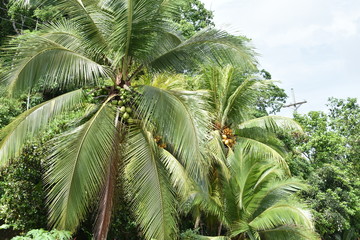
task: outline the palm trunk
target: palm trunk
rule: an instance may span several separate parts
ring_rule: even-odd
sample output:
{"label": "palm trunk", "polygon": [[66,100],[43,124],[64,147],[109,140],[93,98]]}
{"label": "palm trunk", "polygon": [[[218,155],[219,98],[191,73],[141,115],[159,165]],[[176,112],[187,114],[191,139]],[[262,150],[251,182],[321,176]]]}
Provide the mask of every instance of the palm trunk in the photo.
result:
{"label": "palm trunk", "polygon": [[217,236],[220,236],[221,235],[222,227],[222,223],[221,221],[218,228],[218,232]]}
{"label": "palm trunk", "polygon": [[195,222],[194,229],[198,228],[200,224],[200,219],[201,219],[199,214],[196,218]]}

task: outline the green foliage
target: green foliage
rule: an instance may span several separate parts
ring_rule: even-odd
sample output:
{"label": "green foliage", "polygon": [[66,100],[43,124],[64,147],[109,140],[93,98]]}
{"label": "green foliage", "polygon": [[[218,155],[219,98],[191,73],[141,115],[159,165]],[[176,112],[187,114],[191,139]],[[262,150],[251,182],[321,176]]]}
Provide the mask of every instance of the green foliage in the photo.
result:
{"label": "green foliage", "polygon": [[21,104],[21,102],[15,99],[6,97],[0,97],[0,129],[7,125],[17,116],[23,111]]}
{"label": "green foliage", "polygon": [[180,233],[180,239],[183,240],[200,240],[199,234],[198,230],[193,230],[189,229],[184,232]]}
{"label": "green foliage", "polygon": [[34,9],[30,8],[26,9],[22,7],[14,1],[10,2],[6,5],[7,11],[8,9],[7,13],[13,23],[13,28],[17,34],[21,34],[23,30],[28,29],[34,29],[36,26],[36,20],[32,18],[33,13]]}
{"label": "green foliage", "polygon": [[[30,109],[21,115],[0,133],[4,138],[0,145],[1,163],[10,163],[10,156],[17,156],[29,137],[35,138],[40,135],[49,123],[64,112],[73,111],[80,105],[88,110],[82,120],[73,128],[50,141],[49,153],[45,175],[50,224],[56,228],[75,231],[85,218],[96,208],[95,238],[102,239],[106,238],[114,207],[114,198],[117,192],[116,181],[120,175],[124,182],[119,188],[129,200],[132,212],[144,238],[162,240],[172,239],[178,235],[177,220],[178,200],[183,198],[197,186],[206,187],[211,160],[204,157],[207,153],[205,146],[208,140],[211,121],[209,114],[207,91],[188,92],[177,89],[173,86],[156,86],[155,72],[171,71],[177,73],[198,68],[199,64],[216,63],[223,65],[230,63],[235,65],[225,73],[230,87],[224,86],[223,104],[218,116],[222,126],[243,124],[244,130],[257,129],[257,140],[266,135],[259,132],[264,129],[268,133],[279,127],[293,128],[298,126],[287,119],[268,117],[244,124],[245,116],[237,117],[250,108],[257,98],[262,82],[250,77],[231,78],[233,71],[255,69],[254,51],[248,46],[248,39],[211,28],[199,32],[185,40],[168,21],[178,14],[181,1],[148,0],[110,1],[76,1],[65,0],[55,1],[44,1],[55,3],[67,19],[41,26],[41,31],[24,34],[5,46],[4,54],[8,59],[4,78],[11,93],[17,96],[41,85],[46,89],[88,88],[88,86],[107,91],[103,94],[94,96],[97,100],[89,104],[81,98],[81,89],[63,94]],[[143,74],[146,69],[152,76],[149,85],[137,87],[139,99],[132,110],[133,122],[123,121],[122,92],[133,91],[130,86],[139,74]],[[258,140],[255,145],[245,139],[247,152],[258,158],[282,159],[280,154],[270,145],[272,138],[264,143]],[[270,221],[281,225],[278,212],[283,213],[288,222],[297,222],[306,225],[311,225],[294,211],[287,212],[283,209],[271,215],[265,225],[272,228]],[[204,24],[196,20],[195,27],[203,28]],[[264,223],[258,217],[257,230]],[[207,21],[194,12],[192,17]],[[111,83],[104,88],[102,84],[104,79]],[[237,168],[232,177],[236,180],[235,172],[242,169]],[[158,134],[162,139],[159,145]],[[271,151],[260,151],[265,148]],[[203,239],[217,239],[208,237]]]}
{"label": "green foliage", "polygon": [[138,226],[136,222],[130,207],[128,199],[127,201],[122,194],[118,194],[118,196],[116,199],[116,204],[113,211],[112,221],[111,222],[108,237],[108,239],[116,239],[137,240],[141,240],[144,238],[140,236]]}
{"label": "green foliage", "polygon": [[25,7],[17,1],[5,0],[0,3],[0,16],[2,17],[0,20],[0,45],[6,42],[8,37],[15,35],[22,34],[24,31],[29,30],[31,31],[38,28],[41,23],[47,23],[51,21],[56,19],[60,19],[62,16],[56,6],[49,6]]}
{"label": "green foliage", "polygon": [[[333,239],[336,234],[344,232],[351,229],[360,229],[360,183],[359,178],[355,178],[347,171],[331,165],[326,164],[321,168],[319,168],[311,174],[308,180],[309,184],[312,186],[308,193],[304,193],[303,196],[314,210],[314,216],[316,223],[316,228],[319,233],[327,239]],[[359,235],[358,230],[356,234]]]}
{"label": "green foliage", "polygon": [[305,115],[296,115],[295,118],[303,127],[306,135],[302,136],[296,136],[296,142],[285,137],[285,142],[288,147],[292,151],[292,155],[288,159],[291,170],[294,175],[300,176],[308,182],[310,186],[309,193],[302,193],[301,196],[308,201],[313,209],[316,228],[324,239],[334,239],[340,236],[351,234],[355,238],[360,236],[360,178],[359,171],[360,167],[359,160],[359,143],[360,107],[356,100],[350,98],[346,100],[330,98],[328,103],[329,113],[319,112],[311,112]]}
{"label": "green foliage", "polygon": [[278,86],[273,82],[272,82],[263,90],[262,91],[258,100],[256,108],[256,112],[253,114],[257,117],[265,116],[268,115],[275,114],[280,111],[280,110],[285,103],[288,97],[284,89],[283,89]]}
{"label": "green foliage", "polygon": [[[2,1],[2,3],[0,3],[0,16],[1,16],[6,19],[0,19],[0,45],[2,45],[6,39],[6,37],[10,35],[14,35],[16,33],[12,26],[10,18],[7,13],[7,1]],[[1,73],[1,69],[0,71]]]}
{"label": "green foliage", "polygon": [[206,9],[203,3],[199,0],[191,0],[186,2],[180,9],[180,18],[175,18],[175,22],[177,22],[179,26],[179,30],[183,33],[184,37],[188,38],[192,36],[197,32],[203,29],[208,27],[212,27],[215,25],[213,21],[213,12]]}
{"label": "green foliage", "polygon": [[10,225],[15,230],[28,230],[34,228],[46,226],[46,214],[44,202],[45,196],[43,189],[41,159],[44,158],[44,153],[40,147],[40,144],[33,144],[24,149],[21,156],[11,165],[7,168],[2,169],[0,172],[0,219],[2,219],[3,223]]}
{"label": "green foliage", "polygon": [[12,164],[7,167],[0,170],[0,214],[1,224],[11,231],[18,230],[22,232],[35,228],[45,228],[47,225],[47,211],[45,207],[45,194],[43,182],[43,166],[47,153],[47,149],[44,144],[48,140],[66,129],[73,124],[71,120],[78,117],[81,112],[74,112],[56,119],[51,125],[49,129],[39,138],[26,145],[23,149],[18,157],[12,160]]}
{"label": "green foliage", "polygon": [[60,231],[55,229],[50,231],[48,231],[41,229],[33,229],[25,234],[25,236],[18,236],[11,239],[14,240],[68,240],[72,239],[71,237],[71,233],[67,231]]}
{"label": "green foliage", "polygon": [[46,5],[44,6],[40,6],[36,8],[35,9],[33,15],[34,17],[43,23],[48,23],[52,21],[58,20],[63,18],[63,17],[60,11],[56,6],[57,5],[52,5],[46,6]]}
{"label": "green foliage", "polygon": [[4,87],[0,86],[0,129],[1,129],[10,123],[13,119],[19,115],[27,109],[35,106],[43,102],[43,95],[39,92],[35,92],[29,95],[30,94],[23,94],[18,98],[13,98],[9,96]]}
{"label": "green foliage", "polygon": [[[118,14],[113,14],[113,24],[107,25],[111,30],[115,24],[121,23],[131,27],[127,31],[141,31],[144,42],[134,38],[128,39],[122,25],[114,31],[107,31],[92,23],[91,14],[85,14],[88,9],[65,8],[75,16],[89,16],[84,18],[82,24],[60,22],[48,29],[48,33],[40,33],[41,37],[29,35],[20,41],[30,44],[19,51],[26,59],[31,59],[31,63],[19,61],[19,72],[6,76],[12,82],[11,89],[17,92],[37,85],[40,76],[46,77],[50,85],[57,83],[63,88],[71,82],[82,85],[95,83],[98,76],[113,76],[119,72],[126,73],[134,65],[146,65],[158,70],[172,68],[184,68],[184,61],[180,61],[184,55],[189,57],[185,63],[189,63],[193,56],[197,60],[205,56],[201,48],[208,49],[210,44],[214,44],[210,57],[217,59],[225,58],[236,49],[246,57],[249,49],[243,48],[241,39],[216,30],[207,31],[185,42],[180,42],[166,35],[155,35],[169,41],[169,45],[154,53],[151,48],[142,48],[148,46],[144,41],[152,45],[155,41],[150,34],[143,34],[144,24],[149,25],[149,29],[161,29],[161,19],[156,13],[150,20],[142,15],[134,15],[137,19],[119,19]],[[202,130],[198,120],[192,115],[204,109],[195,107],[195,93],[189,93],[160,91],[153,88],[145,88],[143,102],[144,107],[139,110],[143,120],[148,121],[144,137],[151,131],[158,131],[172,144],[170,149],[181,161],[177,165],[173,158],[151,153],[152,161],[145,164],[150,164],[154,171],[140,171],[149,174],[141,177],[141,181],[133,181],[137,188],[146,190],[146,194],[134,194],[133,199],[138,203],[137,207],[147,205],[139,210],[136,209],[139,221],[146,230],[148,238],[156,236],[161,239],[169,235],[175,229],[174,208],[165,209],[164,204],[157,205],[159,196],[167,194],[162,203],[173,203],[173,185],[164,186],[158,184],[158,180],[167,181],[168,175],[164,173],[165,168],[164,163],[154,162],[162,159],[169,167],[172,176],[185,165],[196,176],[200,164],[194,157],[201,156],[196,146],[206,138],[198,137],[197,131]],[[110,118],[116,111],[103,113],[102,109],[108,109],[105,102],[89,121],[72,132],[64,135],[55,152],[47,180],[54,187],[50,197],[52,214],[50,219],[60,227],[74,229],[90,208],[90,203],[99,192],[101,184],[109,184],[106,165],[110,164],[110,156],[118,156],[111,152],[117,148],[117,133]],[[103,57],[98,57],[98,51],[112,59],[114,50],[127,45],[123,52],[132,56],[124,62],[123,53],[117,54],[111,63],[119,68],[113,73],[109,73],[110,66],[105,66]],[[108,5],[106,11],[98,9],[99,16],[108,17],[108,9],[121,7],[122,11],[135,11],[129,6],[114,6]],[[37,107],[27,112],[36,119],[40,117],[45,122],[50,119],[52,112],[48,111],[40,116],[36,116]],[[145,181],[150,175],[162,191],[155,187],[150,193]],[[136,70],[127,76],[122,75],[123,80],[113,79],[118,86],[136,74]],[[90,48],[89,38],[83,39],[83,32],[98,33],[91,38],[94,41]],[[158,211],[170,211],[165,214],[157,214],[156,222],[151,218],[154,208]],[[147,160],[136,156],[135,174],[141,166],[140,161]],[[43,54],[32,57],[33,52],[26,51],[26,49],[35,49]],[[151,7],[157,12],[156,5],[147,4],[147,12],[152,14]],[[28,118],[24,118],[24,129],[31,125]],[[180,182],[182,178],[175,176],[174,183]],[[139,148],[129,148],[129,152],[139,151]],[[64,7],[73,4],[70,2],[63,2]],[[199,119],[207,123],[206,119],[199,115]],[[59,38],[59,34],[72,37]],[[187,106],[187,100],[191,100],[191,107]],[[84,190],[83,194],[79,194],[78,188]],[[89,154],[87,150],[93,150],[95,154]],[[64,167],[75,171],[63,171]],[[79,74],[79,78],[74,79],[73,75]],[[148,94],[146,90],[151,91],[157,94]],[[169,15],[173,11],[170,4]],[[128,66],[123,65],[131,59]],[[52,106],[51,102],[43,107]],[[69,44],[65,38],[75,44]],[[79,46],[84,49],[75,54],[79,50]],[[116,94],[115,90],[107,94]],[[141,156],[144,152],[136,152]],[[153,123],[157,130],[151,127]],[[160,224],[167,227],[157,227]],[[19,135],[15,139],[19,142]],[[193,163],[198,164],[195,169]],[[152,142],[150,150],[154,147]],[[157,171],[162,173],[157,176]],[[104,42],[105,38],[110,42]],[[108,24],[107,18],[104,23]],[[143,55],[144,50],[147,54]]]}

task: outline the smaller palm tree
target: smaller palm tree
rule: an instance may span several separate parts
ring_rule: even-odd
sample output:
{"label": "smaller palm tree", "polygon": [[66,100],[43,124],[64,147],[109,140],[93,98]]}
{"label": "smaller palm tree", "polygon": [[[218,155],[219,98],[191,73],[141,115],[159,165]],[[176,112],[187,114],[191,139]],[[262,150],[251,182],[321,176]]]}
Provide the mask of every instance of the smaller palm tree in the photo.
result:
{"label": "smaller palm tree", "polygon": [[213,194],[206,202],[203,197],[195,198],[195,202],[205,211],[209,214],[217,217],[221,224],[225,226],[228,231],[228,236],[232,239],[249,239],[253,240],[262,239],[275,239],[279,240],[300,239],[318,239],[317,235],[314,230],[310,212],[304,208],[304,206],[297,201],[293,194],[307,187],[299,179],[285,177],[284,171],[280,165],[271,161],[262,159],[248,153],[244,147],[239,144],[235,146],[235,151],[230,153],[226,160],[226,164],[229,175],[229,179],[222,179],[221,183],[223,187],[217,189],[217,194]]}

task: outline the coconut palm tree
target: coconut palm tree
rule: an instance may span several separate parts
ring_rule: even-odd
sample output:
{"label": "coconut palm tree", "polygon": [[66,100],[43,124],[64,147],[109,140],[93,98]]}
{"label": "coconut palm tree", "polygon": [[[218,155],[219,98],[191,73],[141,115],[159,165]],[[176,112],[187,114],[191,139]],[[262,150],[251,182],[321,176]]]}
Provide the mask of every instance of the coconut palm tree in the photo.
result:
{"label": "coconut palm tree", "polygon": [[[229,180],[231,175],[227,161],[228,154],[231,154],[235,145],[241,147],[245,153],[250,155],[256,159],[265,159],[281,165],[285,173],[289,176],[290,172],[284,158],[285,153],[281,146],[281,142],[277,139],[276,134],[277,130],[297,131],[302,132],[301,127],[291,119],[277,116],[267,116],[259,118],[254,118],[251,114],[259,97],[261,96],[262,90],[269,86],[270,81],[264,80],[229,65],[225,67],[213,66],[206,66],[202,72],[202,77],[196,78],[197,80],[195,89],[204,89],[209,91],[208,100],[211,110],[213,123],[213,131],[210,133],[211,137],[207,145],[207,154],[210,164],[208,175],[208,183],[191,194],[187,201],[192,202],[193,207],[192,209],[196,217],[195,228],[199,226],[201,210],[206,213],[208,208],[199,206],[199,201],[210,208],[215,204],[216,207],[222,196],[222,189],[226,186],[222,185]],[[208,215],[204,220],[210,220]],[[221,212],[222,208],[217,210]]]}
{"label": "coconut palm tree", "polygon": [[[5,74],[1,80],[7,84],[10,94],[27,93],[40,84],[45,88],[75,89],[41,104],[23,113],[0,132],[0,159],[1,167],[11,163],[11,159],[20,153],[22,147],[27,140],[40,134],[50,121],[63,112],[86,106],[89,110],[79,126],[52,141],[45,178],[48,188],[49,223],[53,227],[74,231],[96,203],[99,207],[95,228],[95,239],[106,239],[117,179],[121,179],[124,190],[131,200],[135,215],[146,239],[173,239],[177,231],[176,220],[175,193],[187,193],[191,181],[199,181],[207,171],[202,168],[208,165],[203,157],[203,144],[207,138],[209,120],[203,93],[187,92],[164,89],[150,85],[131,88],[132,83],[145,71],[152,73],[167,71],[178,72],[193,70],[199,63],[214,62],[223,64],[228,62],[243,66],[254,66],[253,53],[244,38],[232,36],[223,31],[212,29],[204,30],[185,41],[174,27],[170,19],[178,12],[180,0],[62,0],[58,1],[42,0],[42,4],[52,3],[61,9],[64,19],[44,26],[38,31],[20,36],[11,40],[4,50],[4,57],[8,59]],[[92,89],[86,92],[85,97],[83,88]]]}

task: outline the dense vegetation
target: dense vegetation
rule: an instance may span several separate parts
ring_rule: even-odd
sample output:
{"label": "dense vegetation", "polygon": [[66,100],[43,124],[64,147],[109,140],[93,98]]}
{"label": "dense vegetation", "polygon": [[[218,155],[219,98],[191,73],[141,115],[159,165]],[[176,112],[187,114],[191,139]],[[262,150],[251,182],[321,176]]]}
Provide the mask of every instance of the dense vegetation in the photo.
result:
{"label": "dense vegetation", "polygon": [[[185,1],[133,0],[127,2],[106,0],[60,1],[37,1],[10,1],[3,1],[0,9],[3,13],[0,41],[3,46],[1,58],[0,137],[0,239],[9,239],[18,234],[14,239],[110,239],[316,239],[358,239],[360,235],[360,180],[359,176],[360,130],[360,106],[355,99],[329,99],[328,112],[312,112],[289,119],[270,115],[279,111],[287,96],[271,79],[270,73],[259,69],[248,39],[242,36],[234,36],[215,28],[212,20],[213,14],[198,0]],[[7,35],[18,35],[10,40],[4,40]]]}

